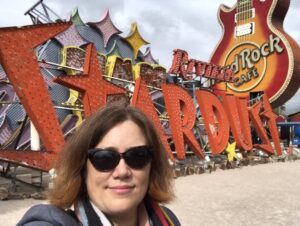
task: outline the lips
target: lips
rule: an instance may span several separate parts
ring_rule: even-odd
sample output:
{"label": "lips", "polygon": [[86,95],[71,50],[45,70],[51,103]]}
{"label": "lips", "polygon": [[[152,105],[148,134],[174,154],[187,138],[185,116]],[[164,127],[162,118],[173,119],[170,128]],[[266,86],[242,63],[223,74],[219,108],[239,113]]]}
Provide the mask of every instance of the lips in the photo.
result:
{"label": "lips", "polygon": [[134,186],[126,185],[121,185],[119,186],[113,186],[109,187],[110,190],[115,193],[119,195],[125,195],[131,193],[134,188]]}

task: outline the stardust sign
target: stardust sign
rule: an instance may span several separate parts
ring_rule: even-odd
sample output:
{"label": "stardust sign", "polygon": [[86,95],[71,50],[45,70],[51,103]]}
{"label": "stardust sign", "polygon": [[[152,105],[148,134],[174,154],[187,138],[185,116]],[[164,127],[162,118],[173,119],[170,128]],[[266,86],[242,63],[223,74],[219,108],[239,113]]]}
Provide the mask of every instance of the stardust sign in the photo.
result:
{"label": "stardust sign", "polygon": [[[36,128],[45,147],[43,151],[32,151],[0,150],[0,159],[43,170],[50,170],[55,157],[61,149],[64,143],[64,139],[59,122],[46,85],[40,71],[34,49],[38,45],[48,40],[69,27],[70,23],[36,25],[18,28],[0,28],[0,62],[8,77],[29,117]],[[209,91],[197,90],[196,95],[199,104],[212,152],[215,155],[220,153],[226,148],[230,130],[237,143],[238,147],[246,151],[251,150],[254,146],[272,154],[281,155],[282,152],[275,120],[277,116],[273,113],[266,94],[262,101],[248,107],[246,98],[238,97],[231,95],[223,95],[219,97]],[[162,89],[176,150],[177,159],[185,159],[185,153],[184,144],[187,143],[199,158],[205,158],[204,153],[193,132],[196,118],[196,108],[192,99],[186,90],[176,85],[163,84]],[[105,105],[108,96],[124,94],[125,90],[103,79],[100,68],[95,47],[90,43],[86,48],[84,70],[81,75],[58,77],[54,81],[82,93],[85,116],[88,117],[100,108]],[[174,159],[153,103],[143,78],[136,79],[131,105],[139,108],[147,114],[156,125],[170,159]],[[251,138],[250,124],[251,122],[263,142],[253,146]],[[268,127],[276,150],[272,146],[265,129],[265,123]]]}

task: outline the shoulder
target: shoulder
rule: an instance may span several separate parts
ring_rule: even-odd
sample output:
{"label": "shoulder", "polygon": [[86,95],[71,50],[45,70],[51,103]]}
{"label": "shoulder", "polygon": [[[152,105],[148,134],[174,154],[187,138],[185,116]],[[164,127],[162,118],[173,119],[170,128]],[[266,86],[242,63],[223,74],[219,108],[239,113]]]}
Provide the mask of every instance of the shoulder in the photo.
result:
{"label": "shoulder", "polygon": [[28,210],[20,221],[17,225],[18,226],[60,226],[81,225],[70,213],[62,209],[52,205],[41,204],[32,207]]}
{"label": "shoulder", "polygon": [[161,206],[162,209],[172,222],[173,222],[174,226],[181,226],[181,225],[176,215],[168,208],[164,206]]}

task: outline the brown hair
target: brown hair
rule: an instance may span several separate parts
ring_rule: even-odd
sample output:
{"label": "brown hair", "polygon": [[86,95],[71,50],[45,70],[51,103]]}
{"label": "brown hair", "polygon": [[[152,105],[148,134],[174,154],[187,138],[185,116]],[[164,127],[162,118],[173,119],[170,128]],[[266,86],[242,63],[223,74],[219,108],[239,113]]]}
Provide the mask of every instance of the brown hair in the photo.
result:
{"label": "brown hair", "polygon": [[172,170],[169,164],[167,155],[165,150],[152,122],[147,118],[143,112],[135,108],[128,106],[110,106],[101,109],[85,120],[80,127],[66,142],[63,148],[58,155],[55,164],[56,175],[53,188],[49,194],[49,200],[51,204],[64,208],[69,208],[75,202],[77,198],[82,197],[87,195],[84,180],[84,176],[87,158],[87,150],[96,146],[108,132],[114,126],[127,120],[131,120],[136,123],[144,134],[148,145],[152,146],[154,152],[151,164],[149,187],[147,195],[156,201],[162,203],[168,203],[174,196],[172,187],[173,177]]}

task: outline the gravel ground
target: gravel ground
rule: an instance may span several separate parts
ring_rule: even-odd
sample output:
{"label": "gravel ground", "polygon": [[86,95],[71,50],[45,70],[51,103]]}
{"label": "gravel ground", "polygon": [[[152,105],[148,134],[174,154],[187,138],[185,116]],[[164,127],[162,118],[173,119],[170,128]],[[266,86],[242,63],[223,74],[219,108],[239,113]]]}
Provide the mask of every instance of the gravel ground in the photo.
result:
{"label": "gravel ground", "polygon": [[[247,226],[254,225],[277,226],[293,226],[300,225],[300,161],[280,163],[272,163],[245,167],[224,171],[219,169],[211,174],[192,175],[175,179],[175,189],[177,198],[172,204],[168,205],[176,214],[180,220],[183,226],[212,226],[216,225],[233,226]],[[29,199],[19,200],[0,201],[0,226],[12,226],[16,224],[29,207],[44,201]]]}
{"label": "gravel ground", "polygon": [[252,226],[256,225],[273,226],[300,226],[300,160],[295,162],[273,163],[244,167],[226,171],[219,170],[211,174],[193,175],[176,179],[175,185],[177,198],[169,207],[175,212],[182,223],[182,225],[193,226],[209,225],[210,226]]}

